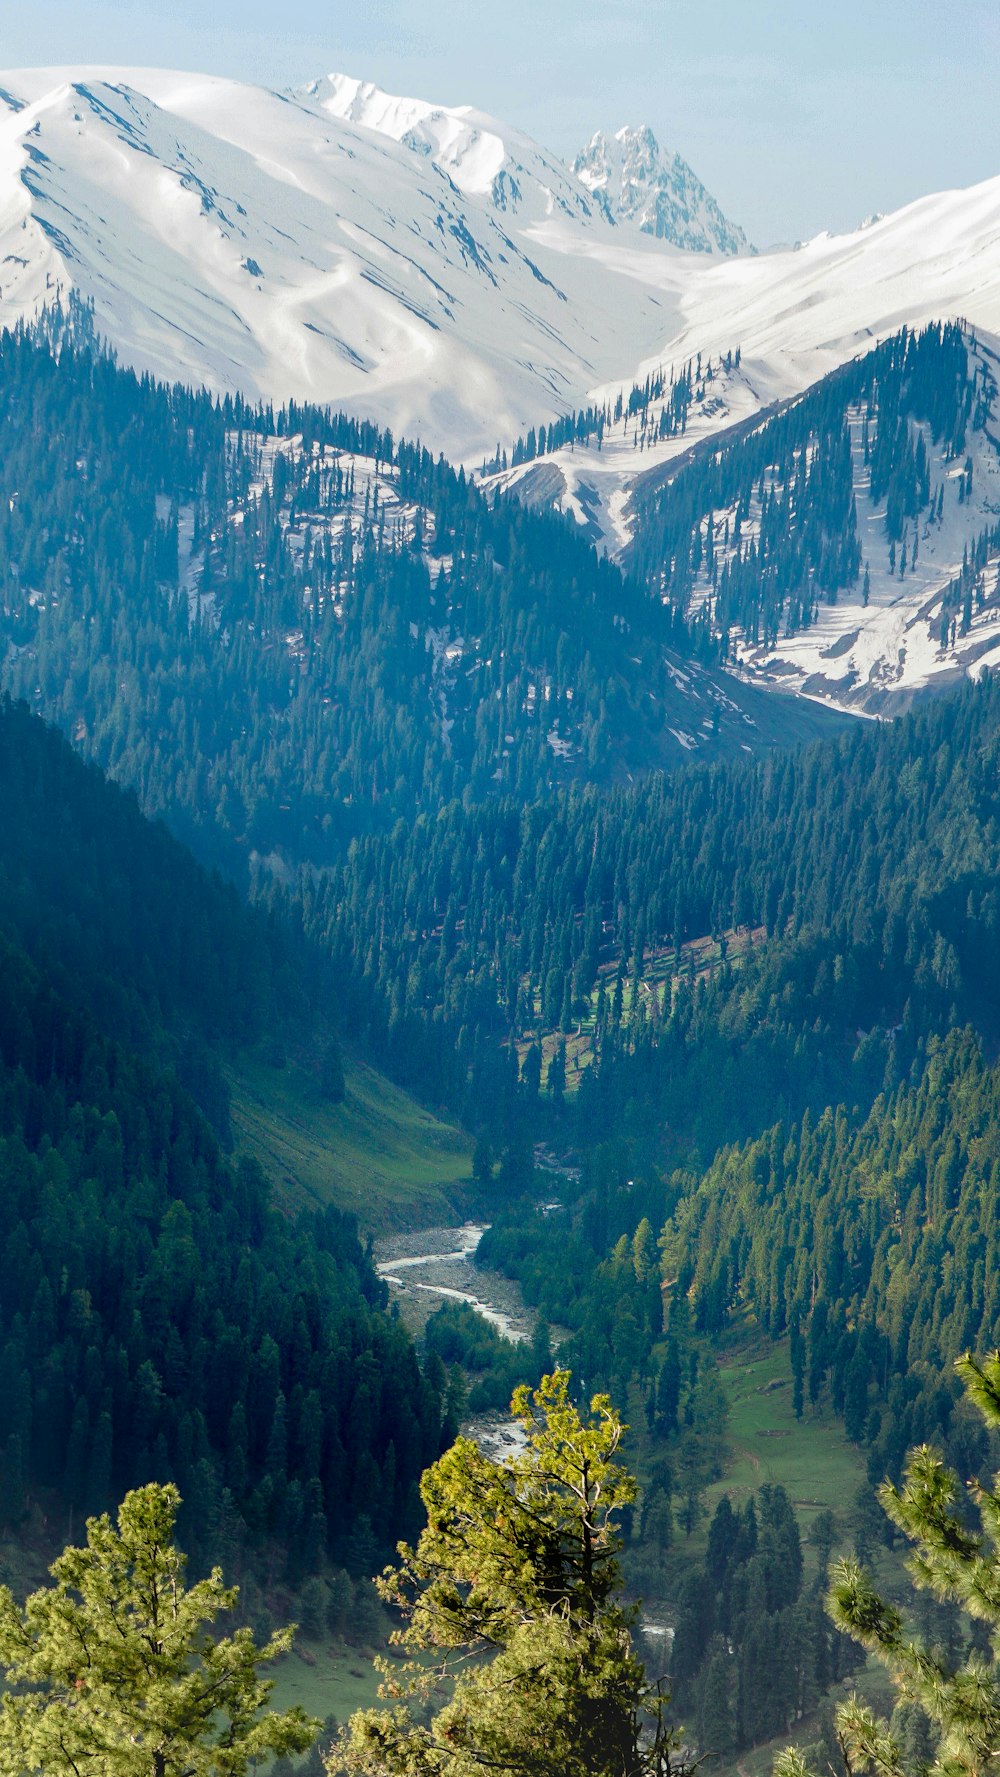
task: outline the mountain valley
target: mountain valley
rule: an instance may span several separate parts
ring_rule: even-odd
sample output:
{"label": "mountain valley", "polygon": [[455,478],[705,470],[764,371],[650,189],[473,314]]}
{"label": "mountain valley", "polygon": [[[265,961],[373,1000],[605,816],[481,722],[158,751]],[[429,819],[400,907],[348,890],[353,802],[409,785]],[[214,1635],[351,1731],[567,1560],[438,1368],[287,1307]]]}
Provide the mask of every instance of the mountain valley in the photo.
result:
{"label": "mountain valley", "polygon": [[[198,1574],[220,1559],[243,1588],[237,1621],[262,1636],[294,1615],[304,1630],[277,1692],[329,1718],[375,1701],[367,1660],[408,1608],[370,1579],[464,1478],[504,1473],[522,1505],[534,1471],[478,1466],[522,1460],[533,1436],[506,1418],[513,1388],[569,1370],[563,1425],[594,1392],[625,1414],[638,1491],[614,1508],[638,1651],[719,1777],[758,1777],[767,1749],[808,1737],[812,1763],[839,1769],[833,1705],[846,1686],[891,1711],[857,1645],[823,1610],[837,1554],[856,1547],[897,1599],[907,1594],[898,1533],[873,1507],[871,1489],[928,1441],[965,1477],[998,1466],[997,1434],[963,1399],[955,1361],[1000,1343],[1000,179],[926,198],[848,234],[758,253],[681,157],[642,127],[597,134],[572,164],[475,108],[402,98],[340,73],[287,90],[165,70],[65,67],[0,74],[0,1538],[15,1592],[83,1519],[146,1483],[181,1489],[180,1536]],[[916,1603],[923,1634],[961,1669],[986,1643],[944,1594]],[[934,1755],[928,1723],[896,1711],[901,1763],[881,1777],[928,1777]],[[342,1777],[315,1752],[273,1777]],[[468,1777],[438,1746],[432,1761],[390,1769]],[[491,1618],[472,1666],[489,1673]]]}

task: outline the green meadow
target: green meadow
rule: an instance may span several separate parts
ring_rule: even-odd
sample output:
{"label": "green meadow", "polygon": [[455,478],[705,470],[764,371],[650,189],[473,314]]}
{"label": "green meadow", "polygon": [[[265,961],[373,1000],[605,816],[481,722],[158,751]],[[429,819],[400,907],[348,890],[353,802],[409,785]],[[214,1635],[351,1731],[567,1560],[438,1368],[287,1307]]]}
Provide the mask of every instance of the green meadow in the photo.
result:
{"label": "green meadow", "polygon": [[257,1157],[291,1207],[329,1203],[355,1214],[364,1229],[377,1233],[448,1219],[471,1172],[471,1143],[457,1127],[442,1121],[369,1066],[345,1057],[346,1097],[340,1105],[324,1100],[311,1073],[294,1058],[279,1067],[257,1057],[243,1058],[230,1069],[231,1116],[238,1149]]}

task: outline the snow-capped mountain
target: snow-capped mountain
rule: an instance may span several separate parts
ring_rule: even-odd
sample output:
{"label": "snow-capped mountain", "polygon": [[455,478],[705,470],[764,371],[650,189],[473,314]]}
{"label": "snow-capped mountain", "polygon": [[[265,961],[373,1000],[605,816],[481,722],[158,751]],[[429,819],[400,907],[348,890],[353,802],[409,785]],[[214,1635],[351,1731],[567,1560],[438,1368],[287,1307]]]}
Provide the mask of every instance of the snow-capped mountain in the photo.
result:
{"label": "snow-capped mountain", "polygon": [[[354,410],[474,466],[530,428],[618,393],[700,355],[717,364],[741,346],[741,367],[720,376],[680,438],[642,439],[626,421],[595,450],[546,457],[556,499],[580,485],[588,519],[609,548],[628,540],[630,488],[638,472],[661,466],[694,441],[800,391],[898,326],[957,315],[1000,334],[1000,180],[928,198],[844,236],[822,235],[799,249],[756,255],[681,251],[664,239],[607,219],[595,152],[592,189],[530,138],[472,110],[391,96],[354,78],[335,74],[291,94],[205,76],[144,70],[41,69],[0,74],[0,321],[28,316],[72,287],[93,303],[97,327],[124,359],[156,374],[271,399],[312,398]],[[613,190],[620,194],[629,143],[616,137]]]}
{"label": "snow-capped mountain", "polygon": [[[746,685],[803,694],[821,704],[856,713],[898,715],[920,695],[1000,666],[1000,341],[993,333],[966,327],[963,340],[971,392],[966,432],[960,449],[921,419],[908,422],[936,496],[910,519],[901,542],[890,538],[886,489],[875,492],[869,458],[867,396],[844,411],[851,452],[854,518],[860,562],[856,578],[819,600],[809,623],[783,623],[770,639],[732,628],[728,652],[731,666]],[[755,466],[736,500],[699,520],[700,568],[693,581],[688,616],[710,609],[720,574],[758,544],[764,524],[760,487],[767,478],[771,498],[782,450],[776,427],[811,394],[763,403],[744,362],[729,354],[719,360],[703,356],[691,382],[692,396],[683,427],[668,433],[674,385],[658,376],[603,425],[600,442],[594,434],[487,478],[516,492],[527,505],[558,506],[589,531],[596,544],[642,577],[651,567],[646,526],[662,493],[690,468],[743,442],[775,438],[773,457],[756,450]],[[708,550],[710,525],[717,539]]]}
{"label": "snow-capped mountain", "polygon": [[[761,416],[901,327],[959,316],[982,335],[1000,336],[1000,179],[927,198],[842,236],[821,235],[797,249],[751,255],[683,163],[662,155],[645,131],[595,139],[574,173],[527,137],[473,110],[396,97],[341,74],[283,93],[211,77],[143,70],[41,70],[0,74],[0,322],[31,316],[73,290],[92,305],[97,328],[125,361],[162,376],[280,402],[301,397],[344,407],[475,466],[524,435],[585,407],[611,416],[599,439],[578,437],[495,477],[538,503],[562,505],[611,553],[627,553],[642,511],[640,490],[704,441]],[[742,670],[847,705],[886,700],[972,666],[991,642],[992,593],[949,647],[934,638],[942,592],[1000,496],[991,425],[975,442],[975,499],[921,537],[921,567],[902,583],[877,565],[878,511],[858,510],[872,549],[870,601],[857,610],[848,596],[818,628],[771,653],[742,649]],[[663,424],[664,393],[694,365],[697,390],[682,429]],[[686,210],[689,252],[667,239],[673,198]]]}
{"label": "snow-capped mountain", "polygon": [[747,251],[750,245],[742,229],[728,219],[687,162],[676,151],[662,150],[650,128],[645,125],[635,128],[622,127],[612,137],[598,131],[573,162],[573,173],[614,221],[633,223],[644,233],[690,251],[731,255]]}
{"label": "snow-capped mountain", "polygon": [[[668,474],[670,464],[702,441],[798,394],[903,325],[918,327],[939,319],[960,318],[983,333],[1000,336],[1000,177],[966,189],[935,194],[841,236],[822,234],[799,248],[728,258],[661,253],[647,261],[657,269],[665,329],[655,352],[587,392],[590,403],[611,405],[650,378],[701,362],[714,367],[711,385],[690,412],[685,432],[669,436],[637,426],[627,411],[604,434],[600,448],[565,447],[499,478],[509,485],[531,486],[544,470],[548,498],[585,520],[602,546],[617,554],[632,539],[632,491],[649,474]],[[568,246],[568,231],[553,222],[535,231]]]}
{"label": "snow-capped mountain", "polygon": [[495,210],[523,220],[556,212],[585,223],[591,220],[597,207],[559,160],[523,134],[467,106],[449,107],[389,94],[355,77],[335,73],[305,87],[300,95],[333,117],[398,143],[411,154],[434,163],[464,194],[484,200]]}
{"label": "snow-capped mountain", "polygon": [[[907,563],[887,541],[885,501],[873,501],[863,447],[864,413],[859,409],[849,415],[859,542],[865,566],[854,587],[820,608],[817,621],[806,631],[780,637],[774,646],[759,646],[742,636],[735,638],[734,655],[745,683],[798,691],[835,708],[891,716],[903,713],[920,695],[1000,667],[1000,549],[985,543],[981,570],[969,574],[966,616],[947,619],[945,600],[967,561],[975,561],[978,541],[994,532],[1000,512],[1000,458],[992,414],[981,427],[970,427],[964,454],[956,459],[934,442],[926,425],[918,428],[926,448],[929,475],[944,494],[939,516],[920,515],[908,538],[911,560]],[[973,361],[995,386],[1000,363],[1000,341],[976,340]]]}
{"label": "snow-capped mountain", "polygon": [[473,465],[529,427],[587,403],[594,391],[628,388],[649,366],[703,350],[718,355],[742,341],[749,402],[793,392],[899,320],[959,311],[975,317],[998,253],[972,193],[938,201],[931,220],[889,217],[860,233],[758,258],[682,251],[634,226],[616,225],[560,159],[479,112],[391,96],[354,78],[334,74],[292,94],[214,78],[145,70],[42,70],[0,73],[0,319],[16,320],[73,287],[94,304],[96,324],[124,359],[160,375],[283,401],[310,397],[353,409]]}
{"label": "snow-capped mountain", "polygon": [[[618,253],[615,230],[559,160],[480,116],[393,98],[338,76],[298,93],[280,93],[216,78],[152,71],[42,69],[0,74],[0,319],[28,316],[72,287],[94,304],[96,325],[124,359],[159,375],[282,401],[307,397],[350,408],[471,462],[542,413],[565,411],[594,382],[612,376],[639,351],[653,351],[665,325],[655,251]],[[543,238],[555,224],[567,237]]]}

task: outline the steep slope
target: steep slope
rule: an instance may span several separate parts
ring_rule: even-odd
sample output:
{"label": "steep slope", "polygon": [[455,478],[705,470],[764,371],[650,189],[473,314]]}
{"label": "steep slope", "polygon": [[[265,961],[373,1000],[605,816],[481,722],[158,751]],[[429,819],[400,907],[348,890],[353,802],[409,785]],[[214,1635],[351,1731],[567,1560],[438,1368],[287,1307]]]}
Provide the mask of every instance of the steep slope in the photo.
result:
{"label": "steep slope", "polygon": [[[795,396],[901,327],[960,318],[977,333],[1000,334],[1000,177],[963,190],[935,194],[843,236],[822,234],[799,248],[739,258],[654,255],[645,265],[655,270],[664,311],[663,332],[655,351],[590,390],[579,406],[618,408],[618,418],[603,431],[600,450],[573,445],[547,455],[549,497],[584,517],[603,546],[614,552],[627,546],[634,532],[631,498],[649,472],[664,473],[698,441],[722,433]],[[672,384],[700,366],[707,378],[679,428],[664,434],[629,408],[630,389],[642,399],[649,383],[664,381],[669,404]],[[569,254],[574,249],[570,231],[553,218],[535,227],[534,237]],[[527,483],[528,498],[544,500],[531,464],[505,481]],[[540,407],[532,424],[547,417]]]}
{"label": "steep slope", "polygon": [[598,130],[573,162],[573,173],[615,221],[635,224],[643,232],[691,251],[731,255],[748,250],[749,244],[743,230],[729,220],[686,161],[675,151],[661,149],[651,129],[645,125],[635,128],[623,127],[610,137]]}
{"label": "steep slope", "polygon": [[[652,589],[718,638],[727,658],[746,675],[870,712],[899,714],[916,694],[999,662],[997,583],[1000,570],[1000,452],[995,431],[998,357],[995,347],[953,325],[898,334],[758,424],[734,428],[637,484],[633,498],[634,533],[624,557]],[[642,421],[656,434],[656,402]]]}
{"label": "steep slope", "polygon": [[876,489],[864,447],[865,408],[859,401],[847,414],[860,566],[855,580],[836,599],[819,604],[808,631],[792,627],[762,643],[741,636],[733,653],[741,669],[753,680],[798,689],[839,706],[897,716],[913,699],[931,690],[940,692],[961,678],[1000,666],[1000,566],[1000,443],[996,435],[995,389],[999,360],[997,343],[979,339],[974,357],[990,403],[968,433],[958,454],[923,421],[913,427],[914,446],[926,453],[928,489],[936,489],[936,508],[930,497],[899,531],[892,528],[884,487]]}
{"label": "steep slope", "polygon": [[[595,192],[530,139],[473,110],[393,97],[352,77],[334,75],[289,94],[210,77],[145,70],[43,69],[0,73],[0,318],[27,316],[72,287],[94,304],[96,324],[125,360],[164,377],[270,399],[309,398],[341,404],[471,464],[538,422],[608,398],[659,369],[742,350],[744,376],[734,399],[759,406],[795,393],[899,325],[960,315],[981,328],[1000,330],[999,182],[926,199],[847,236],[818,238],[796,251],[727,258],[721,249],[739,244],[706,196],[640,132],[595,146],[583,170]],[[668,200],[690,213],[690,244],[721,251],[682,252],[642,228],[668,228]],[[622,206],[641,226],[612,224],[607,207]],[[716,426],[739,414],[723,398],[716,406]]]}
{"label": "steep slope", "polygon": [[389,94],[370,83],[340,73],[306,85],[300,96],[317,105],[326,114],[397,143],[419,159],[431,161],[463,193],[483,200],[493,209],[522,221],[555,213],[589,224],[604,206],[594,204],[560,161],[522,133],[468,106],[449,107]]}
{"label": "steep slope", "polygon": [[[604,261],[616,232],[565,168],[520,138],[508,149],[495,127],[373,95],[334,78],[300,94],[276,93],[223,80],[158,72],[45,70],[0,74],[0,317],[10,321],[71,288],[94,303],[97,325],[126,361],[165,377],[271,399],[310,398],[344,404],[454,457],[476,456],[525,425],[541,404],[558,412],[638,350],[652,350],[664,324],[653,275]],[[528,231],[554,213],[598,256],[536,247]],[[382,127],[393,104],[396,136]]]}
{"label": "steep slope", "polygon": [[742,678],[851,708],[898,715],[913,697],[999,663],[998,614],[1000,463],[995,414],[999,346],[993,336],[953,326],[896,334],[804,392],[761,408],[741,354],[693,361],[669,378],[658,370],[624,400],[583,411],[567,445],[559,428],[533,430],[514,447],[512,468],[488,464],[487,484],[512,490],[529,506],[557,505],[574,516],[596,543],[669,603],[691,632],[705,631]]}
{"label": "steep slope", "polygon": [[5,1281],[0,1314],[0,1523],[15,1527],[40,1492],[58,1525],[68,1511],[102,1510],[151,1474],[176,1477],[188,1506],[184,1537],[198,1558],[217,1553],[209,1527],[222,1513],[239,1548],[285,1552],[284,1574],[294,1585],[332,1559],[354,1565],[412,1523],[416,1479],[440,1447],[443,1403],[438,1387],[421,1377],[409,1339],[381,1313],[386,1297],[349,1219],[330,1207],[294,1222],[271,1206],[269,1182],[253,1161],[230,1162],[167,1064],[185,1025],[205,1043],[280,1031],[282,1009],[305,984],[292,949],[122,794],[25,709],[0,702],[0,1245]]}
{"label": "steep slope", "polygon": [[961,317],[977,328],[1000,332],[1000,178],[993,178],[966,189],[933,194],[845,235],[822,234],[798,248],[765,255],[695,264],[680,299],[682,325],[657,354],[657,361],[682,362],[697,355],[717,357],[740,345],[744,369],[756,381],[761,399],[774,399],[792,393],[899,327]]}
{"label": "steep slope", "polygon": [[5,683],[66,726],[80,745],[212,859],[246,877],[304,862],[327,865],[354,836],[437,811],[452,798],[490,799],[508,790],[530,798],[563,781],[609,781],[705,752],[764,748],[802,728],[812,711],[749,692],[674,652],[673,614],[596,554],[570,524],[505,503],[493,505],[446,463],[358,423],[303,407],[276,416],[142,383],[88,348],[53,356],[41,342],[7,336],[0,340],[0,634],[7,644]]}

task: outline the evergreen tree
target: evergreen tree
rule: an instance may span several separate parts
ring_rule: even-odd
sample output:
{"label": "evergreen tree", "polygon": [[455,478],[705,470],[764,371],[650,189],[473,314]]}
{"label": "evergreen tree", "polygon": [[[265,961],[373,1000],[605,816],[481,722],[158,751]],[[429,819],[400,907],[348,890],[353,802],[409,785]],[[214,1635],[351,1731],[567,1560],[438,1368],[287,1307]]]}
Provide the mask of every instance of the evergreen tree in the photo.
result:
{"label": "evergreen tree", "polygon": [[731,1658],[723,1638],[715,1637],[710,1651],[701,1692],[698,1722],[699,1740],[703,1755],[717,1761],[723,1759],[735,1749],[736,1737],[732,1703]]}
{"label": "evergreen tree", "polygon": [[[878,1492],[887,1515],[913,1546],[906,1565],[916,1587],[966,1614],[975,1627],[969,1652],[908,1632],[898,1607],[881,1597],[856,1559],[839,1562],[834,1568],[828,1608],[835,1622],[887,1667],[902,1704],[918,1711],[916,1722],[898,1708],[890,1725],[853,1698],[837,1710],[836,1729],[848,1774],[868,1772],[887,1777],[986,1777],[1000,1759],[1000,1475],[991,1489],[974,1480],[966,1488],[980,1520],[976,1528],[960,1503],[961,1484],[936,1450],[924,1444],[911,1451],[901,1487],[886,1481]],[[991,1432],[1000,1429],[1000,1350],[981,1363],[968,1354],[955,1364],[969,1396]],[[776,1777],[807,1777],[808,1768],[801,1752],[790,1748],[776,1761]]]}
{"label": "evergreen tree", "polygon": [[[585,1417],[570,1402],[568,1371],[556,1371],[533,1392],[518,1388],[510,1409],[527,1436],[524,1452],[496,1464],[463,1437],[424,1474],[421,1490],[429,1521],[415,1549],[400,1544],[401,1565],[378,1583],[383,1597],[402,1611],[407,1623],[392,1638],[406,1652],[404,1662],[380,1661],[384,1696],[405,1699],[393,1707],[355,1713],[334,1755],[349,1771],[375,1777],[455,1777],[481,1768],[510,1777],[628,1777],[665,1769],[673,1737],[663,1724],[661,1700],[630,1645],[631,1613],[620,1604],[616,1522],[636,1498],[636,1482],[616,1458],[624,1429],[607,1396],[595,1396]],[[434,1700],[443,1679],[451,1680],[449,1700],[429,1715],[412,1704]]]}
{"label": "evergreen tree", "polygon": [[21,1610],[5,1587],[0,1592],[0,1657],[10,1686],[0,1707],[0,1772],[9,1777],[31,1772],[78,1777],[89,1771],[104,1777],[240,1777],[259,1758],[305,1752],[320,1729],[298,1706],[281,1714],[263,1713],[272,1685],[258,1677],[258,1668],[289,1649],[293,1630],[281,1630],[260,1648],[247,1628],[217,1640],[206,1627],[235,1605],[238,1589],[224,1587],[220,1569],[188,1589],[184,1584],[184,1558],[172,1542],[179,1499],[176,1487],[151,1484],[126,1495],[114,1526],[106,1515],[88,1520],[86,1547],[66,1549],[51,1567],[54,1584],[33,1593]]}

